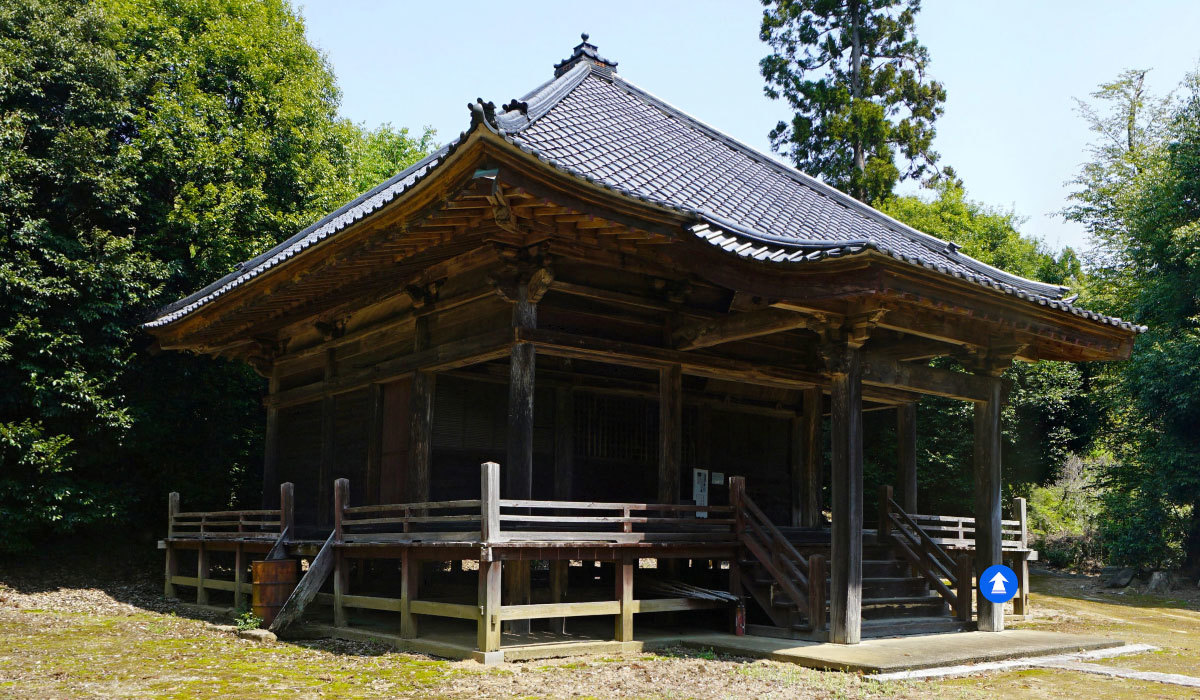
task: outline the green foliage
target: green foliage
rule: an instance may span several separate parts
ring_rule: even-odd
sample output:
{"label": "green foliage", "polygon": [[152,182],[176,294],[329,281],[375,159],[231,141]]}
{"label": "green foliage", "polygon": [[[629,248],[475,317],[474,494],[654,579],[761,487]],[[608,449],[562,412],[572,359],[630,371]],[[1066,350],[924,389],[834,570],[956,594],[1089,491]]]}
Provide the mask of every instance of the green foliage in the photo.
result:
{"label": "green foliage", "polygon": [[1028,518],[1030,535],[1034,546],[1041,554],[1043,560],[1054,566],[1079,570],[1092,569],[1105,559],[1098,530],[1104,492],[1098,483],[1098,477],[1112,459],[1102,455],[1088,460],[1073,455],[1065,462],[1057,478],[1047,485],[1031,487],[1028,497]]}
{"label": "green foliage", "polygon": [[0,546],[24,546],[38,532],[61,531],[117,515],[156,522],[166,490],[179,490],[198,507],[226,505],[242,493],[255,494],[261,451],[263,381],[245,367],[203,357],[154,353],[137,325],[154,308],[199,288],[423,155],[432,145],[432,131],[415,140],[388,125],[368,132],[337,116],[340,94],[325,58],[305,40],[302,21],[285,0],[33,0],[0,3],[0,290],[0,517],[0,529],[12,534]]}
{"label": "green foliage", "polygon": [[[1071,453],[1082,449],[1090,430],[1084,394],[1087,378],[1076,364],[1045,362],[1032,365],[1017,363],[1005,373],[1013,388],[1002,415],[1004,483],[1023,493],[1028,484],[1041,484],[1058,472]],[[962,246],[962,251],[988,264],[1021,275],[1054,283],[1074,283],[1081,274],[1079,261],[1069,248],[1056,255],[1042,242],[1023,236],[1017,228],[1022,220],[1013,212],[992,209],[968,199],[959,184],[944,182],[933,188],[931,197],[899,196],[881,205],[882,211],[915,228]],[[934,512],[969,513],[973,507],[974,488],[970,466],[973,459],[973,415],[971,406],[957,401],[932,397],[923,399],[918,410],[918,447],[921,508]],[[879,483],[890,483],[895,451],[886,447],[874,468],[869,461],[867,481],[872,483],[871,472],[877,470]],[[954,361],[944,360],[938,363],[952,369],[958,367]]]}
{"label": "green foliage", "polygon": [[767,97],[785,100],[794,114],[790,122],[781,122],[769,133],[774,149],[786,152],[799,168],[826,181],[864,202],[877,203],[889,198],[900,179],[918,178],[933,170],[939,155],[932,150],[935,120],[942,114],[946,93],[941,83],[927,79],[928,52],[912,34],[920,0],[762,0],[764,7],[760,36],[773,51],[759,63]]}
{"label": "green foliage", "polygon": [[1200,463],[1194,459],[1200,448],[1200,368],[1200,256],[1200,75],[1190,75],[1180,87],[1176,100],[1149,97],[1144,85],[1145,71],[1129,71],[1093,94],[1093,103],[1082,110],[1097,138],[1090,162],[1082,169],[1067,217],[1088,226],[1097,247],[1089,258],[1095,281],[1086,288],[1091,305],[1151,327],[1139,340],[1129,362],[1100,368],[1097,383],[1107,404],[1105,442],[1117,458],[1106,476],[1110,489],[1106,504],[1104,535],[1117,561],[1157,568],[1184,559],[1193,566],[1200,566]]}
{"label": "green foliage", "polygon": [[264,621],[262,618],[254,614],[252,610],[246,609],[240,609],[235,617],[235,624],[238,630],[244,631],[257,629],[261,628]]}

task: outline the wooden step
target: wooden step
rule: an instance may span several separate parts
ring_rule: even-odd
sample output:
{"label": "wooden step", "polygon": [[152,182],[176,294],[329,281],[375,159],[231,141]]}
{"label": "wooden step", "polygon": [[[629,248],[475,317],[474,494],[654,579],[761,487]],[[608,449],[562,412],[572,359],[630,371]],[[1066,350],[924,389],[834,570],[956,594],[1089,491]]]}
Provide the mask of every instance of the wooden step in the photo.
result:
{"label": "wooden step", "polygon": [[974,629],[974,624],[961,622],[950,617],[938,618],[912,617],[903,617],[899,618],[880,618],[862,621],[861,634],[862,638],[874,638],[911,635],[933,634],[962,631]]}

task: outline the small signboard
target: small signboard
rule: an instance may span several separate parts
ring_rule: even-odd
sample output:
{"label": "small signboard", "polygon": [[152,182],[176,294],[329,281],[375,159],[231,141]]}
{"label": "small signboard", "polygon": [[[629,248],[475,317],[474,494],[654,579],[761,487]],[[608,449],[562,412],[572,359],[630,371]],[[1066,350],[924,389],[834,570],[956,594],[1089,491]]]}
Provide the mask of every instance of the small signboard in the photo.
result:
{"label": "small signboard", "polygon": [[724,473],[718,472],[711,472],[711,485],[725,485],[725,477]]}
{"label": "small signboard", "polygon": [[[706,506],[709,504],[709,474],[708,470],[702,469],[693,469],[693,500],[695,505]],[[697,518],[707,518],[707,512],[696,512]]]}

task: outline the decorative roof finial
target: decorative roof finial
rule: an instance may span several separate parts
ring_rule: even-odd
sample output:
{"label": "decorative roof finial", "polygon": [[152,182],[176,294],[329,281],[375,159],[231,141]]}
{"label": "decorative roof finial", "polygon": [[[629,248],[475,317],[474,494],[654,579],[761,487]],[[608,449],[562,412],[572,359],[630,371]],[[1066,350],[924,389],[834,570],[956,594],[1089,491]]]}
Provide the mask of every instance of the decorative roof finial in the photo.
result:
{"label": "decorative roof finial", "polygon": [[564,74],[581,62],[585,61],[592,65],[594,70],[606,76],[610,76],[615,73],[617,62],[606,59],[600,56],[597,51],[597,47],[589,42],[590,36],[586,31],[580,34],[582,42],[574,47],[572,55],[554,66],[556,78]]}

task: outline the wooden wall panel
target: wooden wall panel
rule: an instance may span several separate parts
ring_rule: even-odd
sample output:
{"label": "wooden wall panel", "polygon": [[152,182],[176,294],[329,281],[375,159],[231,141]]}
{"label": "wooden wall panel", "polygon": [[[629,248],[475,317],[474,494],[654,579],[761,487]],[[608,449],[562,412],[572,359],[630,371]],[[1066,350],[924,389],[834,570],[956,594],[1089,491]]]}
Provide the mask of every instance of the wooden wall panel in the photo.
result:
{"label": "wooden wall panel", "polygon": [[380,470],[380,494],[379,498],[381,503],[406,502],[410,423],[410,380],[406,378],[385,384],[383,388],[383,410]]}

